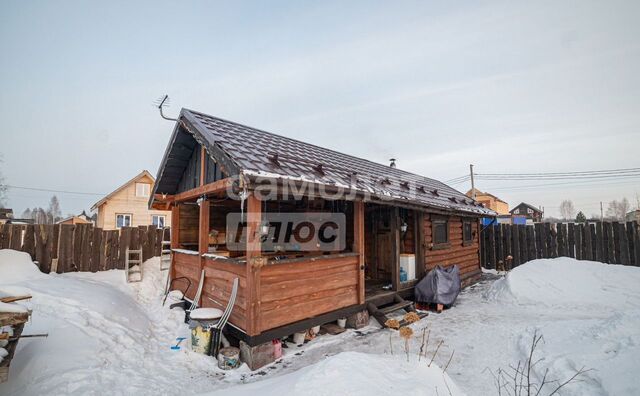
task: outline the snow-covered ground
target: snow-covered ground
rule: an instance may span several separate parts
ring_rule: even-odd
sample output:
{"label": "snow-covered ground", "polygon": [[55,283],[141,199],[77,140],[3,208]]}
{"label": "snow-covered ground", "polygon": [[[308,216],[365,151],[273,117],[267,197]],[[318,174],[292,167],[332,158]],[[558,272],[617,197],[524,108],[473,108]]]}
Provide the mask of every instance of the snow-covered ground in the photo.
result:
{"label": "snow-covered ground", "polygon": [[[490,372],[525,360],[534,331],[545,336],[537,355],[544,358],[535,368],[534,377],[549,368],[549,378],[565,380],[583,366],[592,369],[577,382],[563,388],[562,395],[615,395],[640,394],[640,291],[640,268],[611,265],[567,259],[537,260],[516,268],[505,277],[487,273],[483,282],[463,291],[454,307],[441,314],[433,314],[412,326],[415,334],[408,364],[403,351],[404,343],[396,334],[392,335],[394,355],[390,355],[389,330],[382,330],[374,322],[360,331],[349,330],[338,336],[321,336],[302,347],[289,346],[283,360],[252,373],[245,366],[233,371],[220,371],[212,359],[186,350],[173,351],[169,348],[176,337],[189,335],[180,313],[161,307],[162,276],[157,258],[145,262],[144,282],[127,284],[122,271],[49,275],[39,273],[26,254],[0,249],[0,292],[31,293],[34,298],[25,305],[33,310],[32,320],[25,329],[25,334],[49,332],[49,338],[22,339],[11,367],[9,383],[0,385],[1,395],[82,394],[188,394],[227,391],[242,394],[392,394],[488,395],[497,394]],[[439,341],[444,340],[431,367],[416,357],[424,327],[430,329],[428,356],[432,356]],[[452,353],[453,357],[445,375],[439,367],[445,367]]]}

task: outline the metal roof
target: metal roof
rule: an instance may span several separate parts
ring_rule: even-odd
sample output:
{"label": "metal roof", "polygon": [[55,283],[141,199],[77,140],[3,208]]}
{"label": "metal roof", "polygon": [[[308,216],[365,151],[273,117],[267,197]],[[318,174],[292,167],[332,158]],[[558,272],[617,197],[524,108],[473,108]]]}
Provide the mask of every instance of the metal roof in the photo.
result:
{"label": "metal roof", "polygon": [[[439,181],[318,146],[264,131],[187,109],[182,109],[179,120],[186,121],[187,128],[198,141],[204,139],[205,147],[218,153],[223,153],[227,158],[240,173],[247,176],[308,181],[321,185],[350,188],[378,199],[389,199],[416,205],[446,210],[461,211],[478,215],[496,215],[493,211],[472,200],[464,194]],[[158,181],[162,182],[163,164],[160,169]],[[170,154],[171,148],[168,148],[165,160]]]}

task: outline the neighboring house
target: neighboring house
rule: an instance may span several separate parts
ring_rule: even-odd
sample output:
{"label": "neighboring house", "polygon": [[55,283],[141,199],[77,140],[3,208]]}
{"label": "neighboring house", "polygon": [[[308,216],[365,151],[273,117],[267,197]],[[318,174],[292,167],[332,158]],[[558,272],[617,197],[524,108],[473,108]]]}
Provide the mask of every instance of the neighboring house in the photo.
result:
{"label": "neighboring house", "polygon": [[[413,295],[414,286],[430,270],[439,265],[446,267],[457,265],[462,283],[467,285],[480,279],[482,273],[479,260],[479,219],[497,214],[440,181],[193,111],[182,109],[162,161],[150,201],[150,207],[172,209],[171,246],[173,251],[170,278],[187,277],[194,286],[187,291],[187,297],[193,299],[201,271],[205,271],[201,300],[203,306],[223,309],[229,302],[232,280],[239,279],[240,287],[227,331],[250,346],[271,347],[273,340],[367,310],[381,323],[386,315],[378,308],[390,304],[411,304],[401,298]],[[256,238],[276,233],[282,235],[268,219],[285,213],[308,219],[315,212],[323,216],[334,215],[345,220],[342,227],[332,222],[333,239],[325,241],[321,236],[307,248],[275,238]],[[263,201],[264,181],[271,187]],[[306,185],[305,189],[297,189],[293,198],[291,188]],[[244,240],[238,230],[247,228]],[[337,196],[333,194],[338,189],[347,189]],[[341,238],[345,243],[332,243]]]}
{"label": "neighboring house", "polygon": [[71,216],[60,221],[56,223],[58,224],[93,224],[94,222],[92,217],[88,216],[84,210],[83,211],[80,215],[75,216]]}
{"label": "neighboring house", "polygon": [[539,209],[529,204],[522,202],[510,211],[511,215],[518,217],[524,217],[529,220],[531,220],[535,223],[537,222],[541,222],[543,218],[543,212]]}
{"label": "neighboring house", "polygon": [[498,213],[498,215],[509,215],[508,203],[493,195],[489,193],[481,191],[477,189],[471,189],[465,194],[472,199],[475,191],[475,200],[480,203],[485,207],[493,211]]}
{"label": "neighboring house", "polygon": [[640,209],[636,209],[636,210],[631,211],[626,214],[626,221],[635,221],[639,223],[640,223]]}
{"label": "neighboring house", "polygon": [[146,169],[139,174],[99,201],[91,207],[91,211],[97,211],[96,227],[108,230],[114,230],[122,227],[152,225],[159,227],[168,227],[171,220],[171,212],[162,210],[150,210],[148,204],[152,188],[155,182],[154,178]]}
{"label": "neighboring house", "polygon": [[13,218],[13,209],[4,208],[0,208],[0,224],[3,224],[10,223]]}

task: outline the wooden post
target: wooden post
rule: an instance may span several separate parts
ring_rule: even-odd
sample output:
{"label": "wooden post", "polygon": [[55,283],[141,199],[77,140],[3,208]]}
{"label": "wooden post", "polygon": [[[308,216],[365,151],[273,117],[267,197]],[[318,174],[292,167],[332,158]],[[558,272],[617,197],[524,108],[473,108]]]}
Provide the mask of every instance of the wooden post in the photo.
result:
{"label": "wooden post", "polygon": [[507,264],[507,257],[510,256],[513,258],[512,245],[512,237],[511,233],[513,226],[509,224],[505,225],[503,236],[504,238],[505,260],[505,270],[510,270],[513,266],[513,259]]}
{"label": "wooden post", "polygon": [[601,262],[607,262],[604,254],[604,244],[603,227],[602,222],[596,222],[596,251],[595,260]]}
{"label": "wooden post", "polygon": [[533,225],[527,225],[525,229],[527,243],[528,255],[529,260],[535,260],[536,258],[535,238],[534,227]]}
{"label": "wooden post", "polygon": [[617,264],[621,264],[621,260],[620,239],[620,233],[619,222],[612,222],[611,225],[613,231],[612,232],[613,238],[613,243],[614,259],[613,263]]}
{"label": "wooden post", "polygon": [[[365,304],[365,279],[364,275],[365,261],[364,222],[364,201],[353,201],[353,219],[354,235],[353,252],[358,254],[358,277],[357,281],[358,287],[358,300],[359,304]],[[416,266],[419,262],[416,254]],[[416,252],[417,253],[418,246],[416,242]]]}
{"label": "wooden post", "polygon": [[636,259],[635,264],[636,266],[640,266],[640,228],[638,223],[636,222],[632,222],[633,227],[634,231],[634,245],[635,257]]}
{"label": "wooden post", "polygon": [[199,184],[200,186],[204,186],[206,177],[206,166],[207,160],[206,162],[207,157],[206,150],[204,146],[200,146],[201,151],[200,152],[200,171]]}
{"label": "wooden post", "polygon": [[520,259],[520,242],[519,233],[520,229],[519,229],[518,225],[513,225],[512,228],[512,245],[513,267],[519,266],[522,263]]}
{"label": "wooden post", "polygon": [[[201,199],[199,207],[199,220],[198,237],[199,269],[198,274],[200,274],[204,268],[205,262],[204,254],[208,252],[209,243],[210,209],[210,201],[205,197]],[[201,296],[199,301],[195,302],[201,307],[202,296]],[[206,272],[203,281],[206,285]]]}
{"label": "wooden post", "polygon": [[575,256],[575,240],[574,227],[574,223],[568,223],[567,247],[568,249],[568,257],[574,258]]}
{"label": "wooden post", "polygon": [[497,267],[498,262],[500,262],[504,263],[505,255],[504,257],[503,238],[503,234],[504,224],[498,224],[495,229],[496,251],[496,269]]}
{"label": "wooden post", "polygon": [[585,260],[592,260],[592,241],[590,229],[589,224],[584,224],[582,228],[583,234],[582,232],[584,242],[583,243],[583,248],[584,246],[582,257]]}
{"label": "wooden post", "polygon": [[583,250],[582,246],[583,246],[582,240],[583,228],[580,224],[576,224],[574,228],[575,238],[575,257],[578,261],[583,259]]}
{"label": "wooden post", "polygon": [[261,201],[256,197],[253,191],[247,198],[247,215],[246,268],[246,279],[247,325],[246,331],[248,335],[256,335],[260,333],[261,329],[260,319],[261,301],[261,293],[260,276],[261,268],[264,263],[261,253],[261,241],[258,233],[261,221],[262,215]]}
{"label": "wooden post", "polygon": [[492,269],[496,269],[496,254],[495,231],[495,226],[491,224],[487,230],[488,232],[488,238],[489,242],[487,245],[487,249],[489,249],[488,254],[488,261],[485,268]]}
{"label": "wooden post", "polygon": [[399,275],[400,267],[399,263],[400,251],[401,247],[400,246],[401,241],[399,228],[400,226],[400,221],[399,208],[394,206],[392,214],[392,220],[390,223],[392,227],[391,232],[394,237],[393,241],[392,270],[392,286],[394,291],[398,291],[400,288],[400,282]]}
{"label": "wooden post", "polygon": [[625,227],[625,222],[618,224],[619,231],[620,249],[620,263],[624,265],[630,265],[629,258],[629,254],[627,234]]}
{"label": "wooden post", "polygon": [[520,260],[521,264],[523,264],[530,260],[528,253],[528,246],[526,232],[526,225],[518,225],[519,229],[520,243]]}

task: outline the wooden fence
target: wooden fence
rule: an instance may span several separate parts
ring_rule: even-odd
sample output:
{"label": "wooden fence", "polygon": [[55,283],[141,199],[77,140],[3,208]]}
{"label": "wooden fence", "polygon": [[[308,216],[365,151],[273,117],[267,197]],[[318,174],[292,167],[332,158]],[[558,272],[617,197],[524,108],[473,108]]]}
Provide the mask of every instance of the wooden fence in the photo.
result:
{"label": "wooden fence", "polygon": [[45,225],[41,224],[29,225],[4,224],[0,226],[0,249],[12,249],[29,253],[32,259],[37,262],[42,272],[49,273],[53,269],[58,273],[78,271],[89,271],[93,272],[112,269],[125,269],[125,249],[142,249],[144,261],[160,254],[164,232],[167,232],[164,240],[168,240],[168,233],[168,229],[159,229],[154,226],[126,227],[116,230],[104,230],[89,224],[67,225]]}
{"label": "wooden fence", "polygon": [[481,246],[480,255],[482,266],[491,269],[510,269],[531,260],[541,258],[553,258],[562,256],[585,260],[597,261],[605,263],[640,266],[640,229],[637,222],[620,223],[616,222],[598,222],[589,224],[563,224],[539,223],[532,225],[515,225],[505,224],[488,226],[481,232]]}

